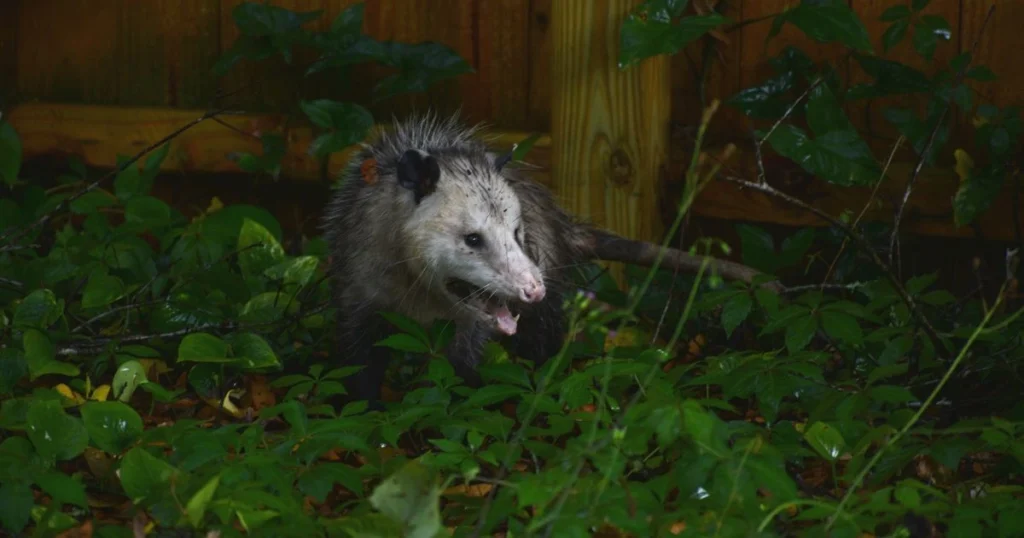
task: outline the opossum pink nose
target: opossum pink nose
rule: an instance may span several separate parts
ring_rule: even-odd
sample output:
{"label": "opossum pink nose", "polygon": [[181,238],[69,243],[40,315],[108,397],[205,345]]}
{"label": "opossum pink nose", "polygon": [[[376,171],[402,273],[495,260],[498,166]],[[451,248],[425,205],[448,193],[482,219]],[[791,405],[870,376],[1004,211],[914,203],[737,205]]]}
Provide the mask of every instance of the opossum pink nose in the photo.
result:
{"label": "opossum pink nose", "polygon": [[546,291],[545,287],[543,283],[532,279],[528,285],[520,289],[520,299],[527,303],[532,303],[541,301],[545,297]]}

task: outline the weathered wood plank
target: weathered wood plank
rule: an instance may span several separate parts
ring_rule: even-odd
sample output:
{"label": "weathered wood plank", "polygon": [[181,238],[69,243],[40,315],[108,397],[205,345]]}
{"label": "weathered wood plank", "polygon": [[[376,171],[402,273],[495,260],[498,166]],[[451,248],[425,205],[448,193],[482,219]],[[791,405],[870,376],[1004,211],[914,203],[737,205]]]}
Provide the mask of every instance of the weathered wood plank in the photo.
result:
{"label": "weathered wood plank", "polygon": [[625,71],[618,68],[619,28],[626,14],[640,2],[633,0],[611,0],[599,2],[561,0],[553,3],[551,20],[552,44],[552,186],[557,196],[570,211],[627,237],[654,239],[663,234],[663,224],[658,213],[657,193],[659,181],[667,175],[668,145],[670,110],[670,58],[664,55],[650,58]]}
{"label": "weathered wood plank", "polygon": [[17,65],[18,25],[20,6],[20,2],[10,2],[0,5],[0,111],[6,110],[16,98],[17,86]]}
{"label": "weathered wood plank", "polygon": [[122,0],[106,0],[100,9],[93,0],[35,0],[20,2],[17,55],[18,71],[18,92],[24,98],[94,104],[113,104],[117,102],[118,72],[116,62],[118,26]]}
{"label": "weathered wood plank", "polygon": [[551,0],[529,0],[529,32],[528,47],[529,51],[528,70],[528,85],[527,106],[528,128],[548,132],[551,127],[551,34],[550,30]]}
{"label": "weathered wood plank", "polygon": [[[1017,0],[963,0],[961,33],[964,50],[968,50],[973,43],[978,40],[978,47],[973,60],[974,64],[986,65],[997,75],[998,80],[982,84],[971,85],[982,94],[975,100],[997,104],[1001,107],[1010,106],[1024,106],[1024,70],[1018,54],[1024,47],[1024,32],[1021,27],[1024,22],[1024,3]],[[994,5],[996,10],[982,34],[982,27],[989,10]]]}
{"label": "weathered wood plank", "polygon": [[[202,115],[202,111],[164,108],[138,108],[26,103],[11,110],[10,120],[22,137],[26,159],[75,154],[90,166],[109,168],[115,166],[117,154],[132,154],[184,124]],[[227,156],[242,151],[259,151],[259,144],[250,137],[213,122],[205,122],[175,139],[163,167],[165,171],[183,173],[236,173],[238,169]],[[813,216],[758,193],[742,190],[722,181],[715,181],[699,197],[692,209],[697,215],[739,221],[765,222],[794,226],[820,226],[825,224]],[[975,231],[969,228],[955,229],[952,225],[950,198],[956,189],[957,179],[952,170],[925,168],[909,203],[904,228],[908,233],[953,237],[974,237]],[[834,215],[851,208],[859,209],[869,199],[869,189],[835,188],[818,180],[792,188],[792,194]],[[318,181],[320,177],[317,164],[305,153],[312,135],[308,129],[293,128],[289,132],[290,145],[283,173],[286,181]],[[892,221],[892,201],[897,199],[914,164],[911,160],[892,163],[889,171],[894,181],[882,186],[865,216],[868,221]],[[1008,186],[1005,193],[996,198],[992,208],[978,222],[977,231],[986,239],[1014,241],[1011,216],[1013,199]],[[552,139],[545,135],[536,144],[527,159],[538,168],[531,175],[537,181],[551,186]],[[272,129],[282,124],[283,116],[240,115],[222,117],[233,128],[249,131],[256,128]],[[497,131],[496,145],[506,147],[525,138],[526,132]],[[688,157],[684,151],[672,152],[669,166],[672,178],[680,175]],[[748,156],[741,156],[736,165],[739,174],[755,178],[754,164]],[[341,169],[350,153],[340,153],[331,159],[329,169],[332,176]]]}
{"label": "weathered wood plank", "polygon": [[220,3],[204,0],[150,0],[143,2],[124,2],[120,11],[119,34],[115,37],[117,50],[116,59],[118,74],[118,104],[136,106],[176,106],[191,108],[208,106],[215,96],[218,80],[211,70],[220,53]]}

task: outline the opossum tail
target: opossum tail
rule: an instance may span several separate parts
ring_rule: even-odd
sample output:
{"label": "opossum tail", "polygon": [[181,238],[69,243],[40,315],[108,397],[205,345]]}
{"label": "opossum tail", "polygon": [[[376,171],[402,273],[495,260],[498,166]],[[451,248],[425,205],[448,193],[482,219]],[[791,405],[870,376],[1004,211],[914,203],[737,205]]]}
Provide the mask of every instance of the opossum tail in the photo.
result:
{"label": "opossum tail", "polygon": [[[674,248],[665,248],[651,243],[633,240],[596,228],[585,226],[580,235],[580,243],[576,246],[582,254],[593,259],[630,263],[651,267],[657,262],[659,254],[663,252],[659,268],[682,271],[696,274],[705,259],[709,259],[709,269],[725,279],[753,283],[762,273],[748,266],[733,262],[705,256],[696,256]],[[760,285],[777,292],[783,292],[785,288],[779,281],[767,281]]]}

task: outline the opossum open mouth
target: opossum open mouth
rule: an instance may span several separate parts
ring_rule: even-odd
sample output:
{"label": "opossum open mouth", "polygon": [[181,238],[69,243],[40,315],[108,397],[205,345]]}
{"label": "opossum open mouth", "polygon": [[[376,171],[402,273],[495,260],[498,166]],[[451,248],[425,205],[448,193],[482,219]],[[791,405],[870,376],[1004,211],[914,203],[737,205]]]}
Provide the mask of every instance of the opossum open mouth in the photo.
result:
{"label": "opossum open mouth", "polygon": [[462,304],[480,312],[482,316],[493,322],[497,329],[505,335],[515,335],[520,315],[517,302],[505,299],[461,279],[453,278],[446,281],[446,290],[458,298]]}

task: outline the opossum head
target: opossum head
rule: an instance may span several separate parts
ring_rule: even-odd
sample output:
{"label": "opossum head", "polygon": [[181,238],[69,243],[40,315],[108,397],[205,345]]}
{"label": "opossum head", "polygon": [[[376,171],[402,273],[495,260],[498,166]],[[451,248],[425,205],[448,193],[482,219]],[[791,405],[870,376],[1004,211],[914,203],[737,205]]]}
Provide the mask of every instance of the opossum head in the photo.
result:
{"label": "opossum head", "polygon": [[409,257],[419,261],[413,264],[438,294],[446,298],[457,316],[485,323],[509,336],[516,332],[520,309],[523,305],[542,301],[546,293],[542,272],[524,250],[525,232],[520,200],[499,169],[504,159],[494,157],[482,151],[435,156],[414,148],[404,152],[397,163],[396,176],[399,185],[410,191],[404,195],[412,208],[411,217],[403,225]]}

